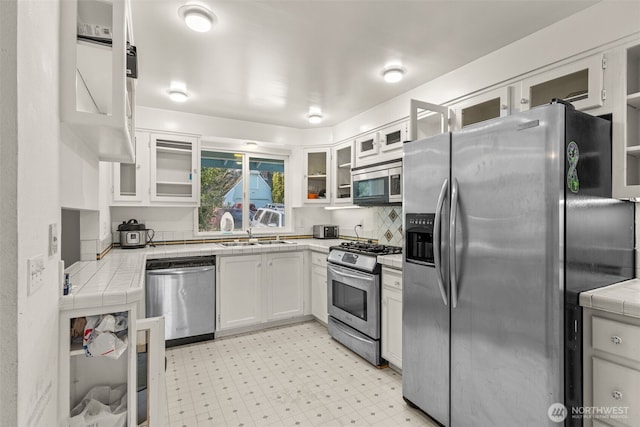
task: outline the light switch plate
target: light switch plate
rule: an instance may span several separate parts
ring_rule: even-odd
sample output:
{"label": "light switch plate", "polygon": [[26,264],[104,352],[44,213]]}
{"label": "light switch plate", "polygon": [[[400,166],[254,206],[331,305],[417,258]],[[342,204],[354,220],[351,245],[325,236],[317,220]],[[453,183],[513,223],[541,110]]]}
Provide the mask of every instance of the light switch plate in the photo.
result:
{"label": "light switch plate", "polygon": [[57,223],[51,223],[53,224],[49,224],[49,235],[48,256],[52,256],[56,254],[58,250],[58,240]]}
{"label": "light switch plate", "polygon": [[28,260],[28,295],[32,295],[43,285],[44,279],[43,280],[45,266],[44,265],[44,255],[36,255]]}

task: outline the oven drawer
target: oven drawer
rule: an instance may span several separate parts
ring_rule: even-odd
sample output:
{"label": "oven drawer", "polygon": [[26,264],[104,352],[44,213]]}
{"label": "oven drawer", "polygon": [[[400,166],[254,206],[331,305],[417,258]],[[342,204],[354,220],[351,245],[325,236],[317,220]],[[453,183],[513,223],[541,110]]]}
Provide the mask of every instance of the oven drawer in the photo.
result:
{"label": "oven drawer", "polygon": [[387,363],[381,356],[379,341],[371,338],[362,334],[350,327],[333,318],[329,317],[328,324],[328,329],[329,335],[374,365],[379,366]]}

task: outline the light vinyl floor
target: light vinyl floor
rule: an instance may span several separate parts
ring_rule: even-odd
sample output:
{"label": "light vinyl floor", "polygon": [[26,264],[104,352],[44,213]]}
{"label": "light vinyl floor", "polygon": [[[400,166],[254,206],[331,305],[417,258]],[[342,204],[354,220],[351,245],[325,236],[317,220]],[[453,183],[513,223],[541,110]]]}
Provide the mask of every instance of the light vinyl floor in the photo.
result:
{"label": "light vinyl floor", "polygon": [[169,349],[166,353],[168,362],[166,374],[167,414],[166,425],[171,427],[216,426],[409,426],[436,426],[420,412],[407,406],[402,397],[402,376],[389,368],[379,370],[330,337],[325,326],[314,321]]}

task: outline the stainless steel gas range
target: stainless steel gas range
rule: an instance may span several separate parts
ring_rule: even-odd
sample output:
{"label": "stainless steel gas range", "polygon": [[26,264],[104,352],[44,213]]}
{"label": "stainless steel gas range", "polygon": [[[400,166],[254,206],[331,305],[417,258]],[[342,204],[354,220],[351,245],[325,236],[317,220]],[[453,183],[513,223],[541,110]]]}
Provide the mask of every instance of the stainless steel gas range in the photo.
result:
{"label": "stainless steel gas range", "polygon": [[328,295],[328,332],[335,339],[376,366],[385,365],[386,361],[381,356],[380,340],[381,328],[381,316],[380,265],[377,261],[377,255],[401,254],[401,247],[389,246],[358,242],[344,242],[339,246],[331,247],[328,259],[327,275]]}

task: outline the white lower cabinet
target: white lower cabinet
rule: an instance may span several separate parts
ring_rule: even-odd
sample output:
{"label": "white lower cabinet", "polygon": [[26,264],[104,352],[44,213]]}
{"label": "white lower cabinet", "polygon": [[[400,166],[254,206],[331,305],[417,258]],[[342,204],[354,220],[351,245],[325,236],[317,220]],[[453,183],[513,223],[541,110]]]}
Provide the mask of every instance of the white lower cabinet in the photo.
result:
{"label": "white lower cabinet", "polygon": [[219,257],[217,261],[219,277],[216,281],[219,292],[219,303],[217,312],[219,317],[219,330],[228,329],[260,323],[262,318],[262,255],[244,255],[240,256]]}
{"label": "white lower cabinet", "polygon": [[289,318],[303,315],[303,252],[287,252],[282,253],[265,254],[267,265],[266,273],[267,295],[267,305],[266,320],[270,321]]}
{"label": "white lower cabinet", "polygon": [[603,411],[600,415],[585,417],[584,426],[639,427],[640,421],[640,319],[591,309],[584,309],[583,362],[583,406]]}
{"label": "white lower cabinet", "polygon": [[276,252],[262,254],[227,256],[220,256],[217,263],[218,269],[217,287],[218,291],[218,330],[225,330],[254,325],[269,321],[280,320],[303,315],[303,252]]}
{"label": "white lower cabinet", "polygon": [[382,267],[382,329],[381,333],[382,357],[394,365],[401,369],[402,367],[402,271],[385,267]]}
{"label": "white lower cabinet", "polygon": [[317,319],[327,324],[328,320],[327,281],[327,254],[316,252],[311,252],[311,297],[312,315]]}

